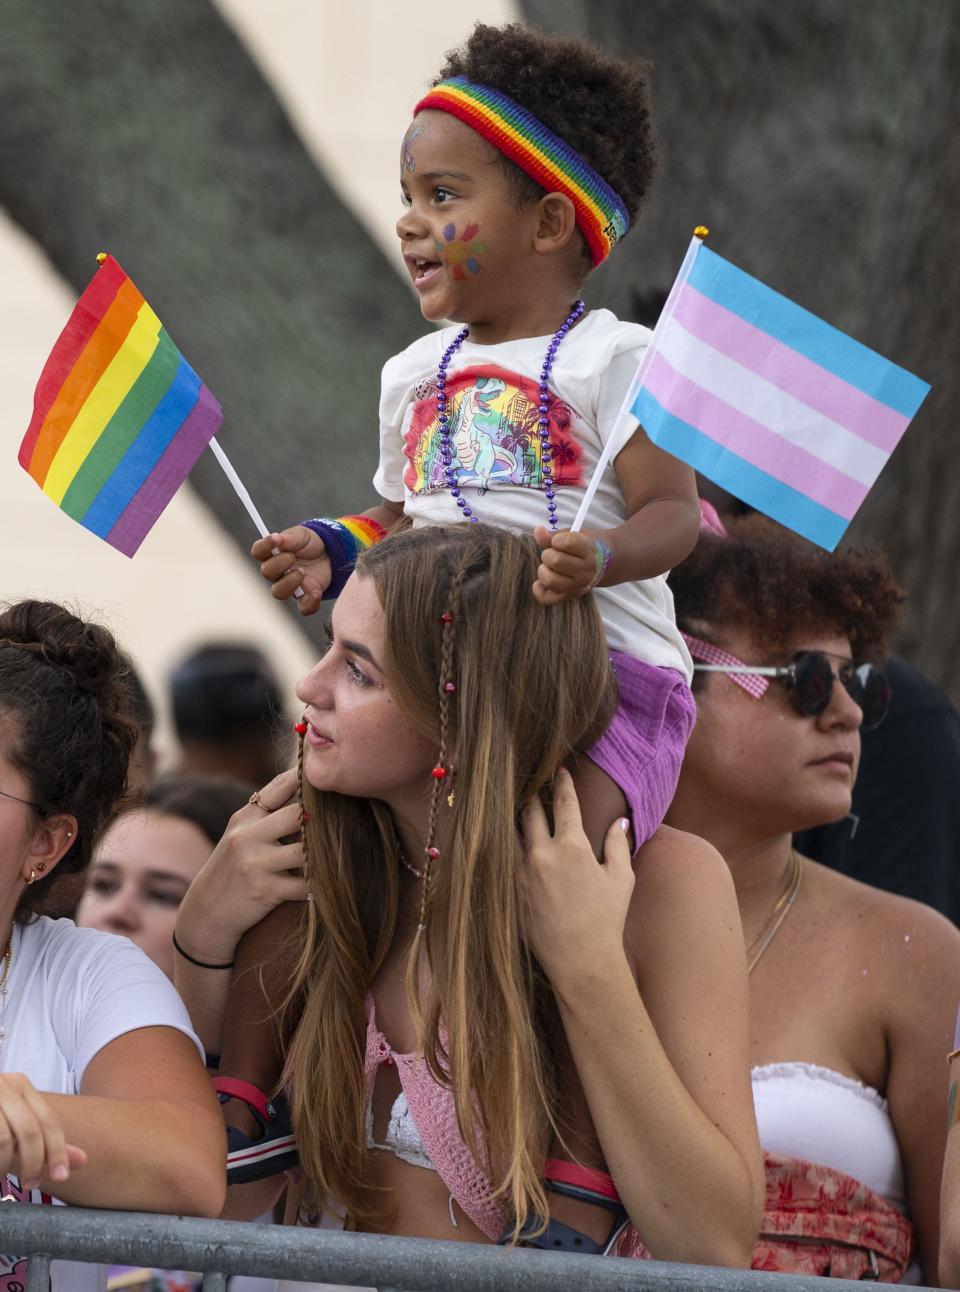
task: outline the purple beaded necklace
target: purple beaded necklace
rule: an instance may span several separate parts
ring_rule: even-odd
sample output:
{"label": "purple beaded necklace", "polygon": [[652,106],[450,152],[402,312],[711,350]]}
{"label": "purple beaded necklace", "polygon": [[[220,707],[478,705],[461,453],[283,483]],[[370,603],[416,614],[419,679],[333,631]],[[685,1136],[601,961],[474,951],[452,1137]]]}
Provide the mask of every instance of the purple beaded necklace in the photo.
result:
{"label": "purple beaded necklace", "polygon": [[[552,532],[557,530],[556,504],[551,462],[552,454],[549,435],[548,402],[549,378],[560,343],[586,310],[583,300],[578,299],[567,317],[553,336],[546,351],[540,374],[538,421],[543,485],[547,503],[548,523]],[[446,482],[451,494],[465,519],[477,524],[479,519],[467,502],[458,486],[457,472],[453,466],[453,454],[448,412],[448,400],[446,387],[448,366],[469,335],[469,327],[464,326],[445,350],[438,366],[436,379],[438,420],[442,457]]]}

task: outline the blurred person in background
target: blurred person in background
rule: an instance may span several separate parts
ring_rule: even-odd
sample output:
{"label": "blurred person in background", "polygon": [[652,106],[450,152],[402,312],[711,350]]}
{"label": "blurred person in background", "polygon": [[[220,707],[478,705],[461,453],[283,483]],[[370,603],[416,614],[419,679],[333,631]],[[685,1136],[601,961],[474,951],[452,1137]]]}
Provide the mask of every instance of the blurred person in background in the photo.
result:
{"label": "blurred person in background", "polygon": [[231,816],[247,802],[254,786],[228,777],[172,774],[153,781],[143,792],[142,801],[131,806],[108,827],[95,851],[75,920],[78,926],[99,929],[126,936],[138,946],[172,979],[174,954],[172,939],[178,908],[193,879],[223,835]]}
{"label": "blurred person in background", "polygon": [[221,774],[259,785],[273,778],[288,763],[290,751],[288,739],[289,723],[284,716],[283,690],[275,672],[264,653],[249,644],[211,642],[194,649],[171,670],[169,682],[174,724],[181,751],[177,770],[184,773]]}
{"label": "blurred person in background", "polygon": [[138,733],[137,742],[131,755],[128,772],[128,791],[132,793],[141,790],[156,774],[157,754],[153,743],[156,721],[155,709],[138,670],[130,656],[124,652],[120,653],[127,670],[125,680],[131,694],[131,704]]}

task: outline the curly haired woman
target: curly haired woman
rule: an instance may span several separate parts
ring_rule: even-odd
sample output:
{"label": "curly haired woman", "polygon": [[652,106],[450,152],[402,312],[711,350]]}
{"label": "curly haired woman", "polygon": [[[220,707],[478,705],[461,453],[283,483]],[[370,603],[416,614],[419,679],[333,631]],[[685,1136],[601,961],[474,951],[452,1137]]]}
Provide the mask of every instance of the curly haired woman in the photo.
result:
{"label": "curly haired woman", "polygon": [[826,554],[758,517],[730,523],[727,537],[704,534],[694,554],[670,576],[679,621],[694,659],[698,717],[668,822],[706,838],[720,850],[733,873],[748,952],[753,1083],[761,1143],[767,1155],[767,1207],[754,1265],[766,1269],[917,1282],[921,1263],[928,1283],[936,1280],[939,1183],[945,1136],[943,1113],[947,1081],[943,1058],[950,1046],[960,958],[960,932],[929,907],[867,886],[801,857],[792,847],[792,833],[847,815],[860,751],[860,729],[882,720],[888,696],[879,663],[902,596],[880,555]]}

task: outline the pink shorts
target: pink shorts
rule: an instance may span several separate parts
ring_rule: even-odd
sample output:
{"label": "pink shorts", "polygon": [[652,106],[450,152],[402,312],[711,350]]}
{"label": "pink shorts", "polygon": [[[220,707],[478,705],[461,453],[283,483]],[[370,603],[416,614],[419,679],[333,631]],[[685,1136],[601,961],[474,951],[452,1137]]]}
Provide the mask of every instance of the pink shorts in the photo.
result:
{"label": "pink shorts", "polygon": [[685,748],[696,718],[695,701],[683,675],[674,669],[656,667],[618,651],[609,651],[618,686],[619,703],[611,723],[601,738],[588,751],[589,758],[612,778],[624,793],[632,821],[636,849],[649,839],[662,822],[675,792]]}

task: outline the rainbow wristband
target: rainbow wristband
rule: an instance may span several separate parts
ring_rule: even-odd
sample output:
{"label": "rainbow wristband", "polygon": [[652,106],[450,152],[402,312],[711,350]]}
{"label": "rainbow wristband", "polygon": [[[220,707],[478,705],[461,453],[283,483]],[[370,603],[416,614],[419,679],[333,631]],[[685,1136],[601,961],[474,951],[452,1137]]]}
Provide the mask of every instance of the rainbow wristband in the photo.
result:
{"label": "rainbow wristband", "polygon": [[597,537],[594,541],[595,547],[595,574],[590,586],[590,590],[597,586],[609,567],[613,555],[611,547],[601,538]]}
{"label": "rainbow wristband", "polygon": [[321,538],[331,562],[331,580],[323,595],[322,600],[332,600],[339,596],[354,567],[357,557],[368,548],[385,537],[387,531],[379,522],[366,515],[351,515],[335,519],[317,518],[299,522]]}

